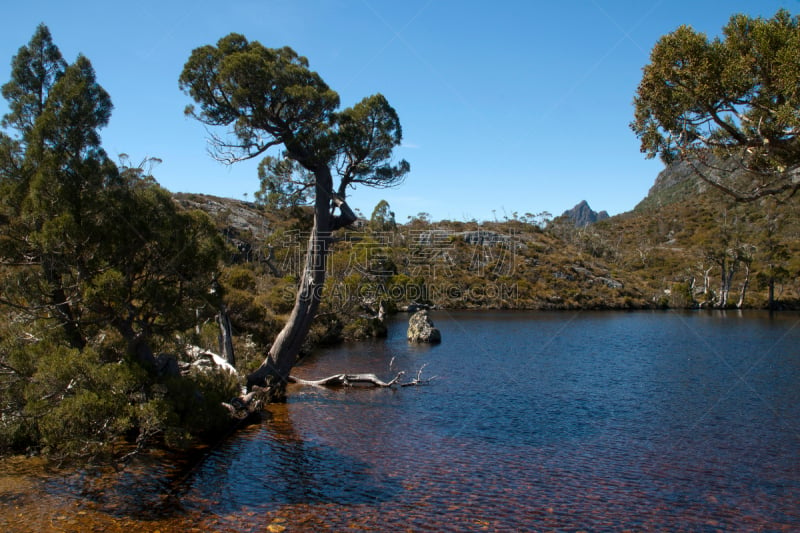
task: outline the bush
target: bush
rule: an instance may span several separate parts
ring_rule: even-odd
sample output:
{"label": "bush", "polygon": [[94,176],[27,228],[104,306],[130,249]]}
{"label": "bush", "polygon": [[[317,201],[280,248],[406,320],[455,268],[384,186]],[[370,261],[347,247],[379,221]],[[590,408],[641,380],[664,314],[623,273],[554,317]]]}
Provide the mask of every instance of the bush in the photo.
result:
{"label": "bush", "polygon": [[371,318],[359,317],[344,326],[342,333],[345,339],[356,340],[360,340],[372,338],[383,338],[387,336],[388,332],[386,325],[377,318]]}
{"label": "bush", "polygon": [[104,364],[94,350],[88,348],[82,351],[40,343],[30,352],[37,360],[37,368],[25,390],[24,416],[33,422],[34,434],[30,435],[47,453],[59,457],[94,457],[110,451],[117,437],[132,429],[136,422],[132,400],[135,393],[143,388],[146,375],[144,371],[135,364],[124,361]]}
{"label": "bush", "polygon": [[168,391],[166,398],[175,413],[174,426],[169,428],[172,442],[167,442],[170,446],[184,447],[193,440],[192,437],[206,437],[213,436],[226,429],[231,423],[229,412],[221,403],[229,401],[240,394],[240,385],[236,376],[222,369],[216,370],[194,370],[187,376],[168,380],[166,384]]}
{"label": "bush", "polygon": [[243,291],[256,292],[256,277],[253,271],[243,266],[233,266],[226,269],[222,276],[222,280],[225,285],[229,287]]}

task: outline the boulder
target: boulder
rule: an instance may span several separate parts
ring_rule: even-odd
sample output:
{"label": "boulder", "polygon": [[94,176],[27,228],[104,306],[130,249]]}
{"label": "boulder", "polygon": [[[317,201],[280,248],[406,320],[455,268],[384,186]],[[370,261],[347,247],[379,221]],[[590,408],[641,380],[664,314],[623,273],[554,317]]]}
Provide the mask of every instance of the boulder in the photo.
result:
{"label": "boulder", "polygon": [[410,342],[425,343],[437,343],[441,342],[441,333],[434,325],[429,315],[427,310],[420,310],[411,316],[409,320],[409,325],[407,333],[407,338]]}
{"label": "boulder", "polygon": [[410,313],[415,313],[421,310],[426,309],[424,310],[430,309],[428,305],[415,302],[414,301],[401,310]]}

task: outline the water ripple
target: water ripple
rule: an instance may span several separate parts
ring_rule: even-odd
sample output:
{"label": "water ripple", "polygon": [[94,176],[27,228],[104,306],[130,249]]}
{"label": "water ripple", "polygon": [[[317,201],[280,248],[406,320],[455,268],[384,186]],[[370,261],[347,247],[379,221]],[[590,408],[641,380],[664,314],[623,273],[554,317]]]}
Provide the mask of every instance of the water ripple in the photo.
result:
{"label": "water ripple", "polygon": [[182,482],[165,484],[172,487],[165,507],[175,511],[169,516],[151,514],[147,522],[131,522],[132,511],[120,506],[106,491],[97,503],[130,513],[118,529],[105,525],[93,529],[128,531],[135,529],[168,531],[800,531],[800,330],[797,315],[748,314],[744,319],[715,313],[446,313],[433,316],[446,341],[439,346],[420,348],[405,343],[403,323],[392,329],[387,342],[349,344],[305,360],[296,371],[305,378],[346,371],[386,375],[399,368],[413,373],[427,362],[426,372],[441,378],[425,387],[400,390],[290,389],[290,402],[270,407],[271,418],[241,432],[214,452]]}

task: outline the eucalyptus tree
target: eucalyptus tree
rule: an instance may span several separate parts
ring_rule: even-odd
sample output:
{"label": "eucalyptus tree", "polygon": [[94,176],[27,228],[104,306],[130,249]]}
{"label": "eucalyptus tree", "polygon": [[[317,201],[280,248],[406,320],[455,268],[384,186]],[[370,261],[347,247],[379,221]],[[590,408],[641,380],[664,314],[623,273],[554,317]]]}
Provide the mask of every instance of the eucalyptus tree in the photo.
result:
{"label": "eucalyptus tree", "polygon": [[635,96],[635,118],[630,126],[641,141],[641,150],[650,158],[659,156],[667,163],[677,159],[689,160],[699,178],[741,201],[753,201],[766,196],[792,196],[800,187],[800,111],[800,19],[780,9],[771,19],[754,18],[741,14],[732,16],[719,37],[712,39],[688,26],[683,26],[664,36],[655,44]]}
{"label": "eucalyptus tree", "polygon": [[360,184],[376,187],[390,187],[401,182],[410,169],[407,161],[393,162],[392,151],[401,142],[402,132],[397,114],[382,94],[376,94],[363,99],[352,107],[339,111],[339,95],[327,85],[319,74],[310,70],[308,60],[288,47],[269,48],[233,32],[219,40],[216,45],[206,45],[193,50],[180,76],[179,85],[197,104],[186,108],[186,113],[209,126],[225,128],[221,134],[211,131],[212,153],[217,159],[229,163],[267,155],[271,150],[302,167],[306,173],[308,190],[313,199],[314,217],[305,263],[292,312],[259,369],[248,377],[249,385],[269,385],[273,398],[281,399],[291,369],[317,312],[325,279],[326,258],[334,240],[333,232],[354,222],[357,218],[345,201],[348,188]]}
{"label": "eucalyptus tree", "polygon": [[380,200],[373,210],[370,218],[369,225],[370,229],[377,232],[393,231],[397,229],[396,225],[395,214],[390,208],[390,204],[385,200]]}

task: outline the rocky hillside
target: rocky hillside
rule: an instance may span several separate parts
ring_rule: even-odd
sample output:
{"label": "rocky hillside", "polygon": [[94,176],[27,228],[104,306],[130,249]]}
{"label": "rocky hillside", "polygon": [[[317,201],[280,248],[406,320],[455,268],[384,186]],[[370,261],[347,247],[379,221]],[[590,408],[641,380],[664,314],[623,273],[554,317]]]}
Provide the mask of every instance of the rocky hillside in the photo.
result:
{"label": "rocky hillside", "polygon": [[[635,207],[634,211],[645,211],[654,209],[690,199],[707,192],[710,186],[699,178],[692,163],[688,161],[679,161],[665,167],[658,175],[647,196]],[[706,165],[699,165],[710,178],[719,178],[724,174],[736,174],[735,166],[731,163],[726,164],[713,157]]]}
{"label": "rocky hillside", "polygon": [[186,193],[176,193],[173,198],[181,207],[191,210],[197,209],[205,212],[210,215],[228,243],[236,250],[233,261],[252,260],[261,252],[259,244],[265,242],[274,229],[268,218],[254,203],[228,198],[223,198],[204,194]]}
{"label": "rocky hillside", "polygon": [[[330,292],[345,299],[346,307],[371,306],[376,302],[351,297],[368,293],[374,299],[388,291],[399,307],[418,301],[449,308],[595,309],[600,308],[682,307],[738,305],[764,307],[770,285],[785,307],[800,301],[800,222],[796,217],[800,196],[776,205],[761,203],[738,204],[695,176],[692,166],[685,162],[672,165],[659,174],[647,197],[631,212],[611,217],[605,212],[595,212],[584,200],[545,227],[520,220],[501,222],[419,222],[397,226],[391,234],[374,234],[367,224],[338,243],[330,261]],[[234,276],[248,298],[265,299],[276,316],[291,309],[292,274],[296,274],[303,251],[297,236],[309,231],[308,211],[270,213],[249,202],[196,194],[175,196],[183,207],[208,211],[232,247],[231,263],[252,270],[253,282],[243,283],[241,271]],[[726,304],[718,295],[732,293]],[[721,290],[722,268],[727,280]]]}

